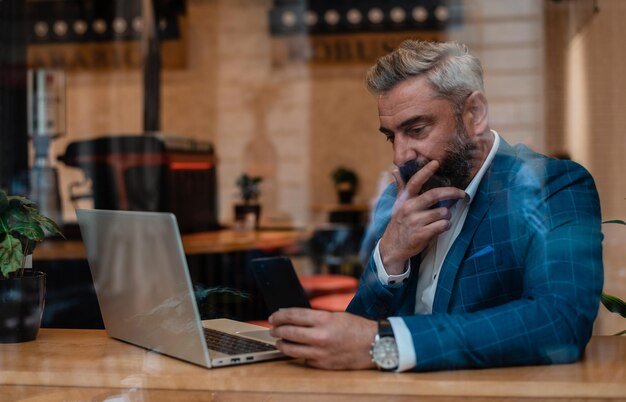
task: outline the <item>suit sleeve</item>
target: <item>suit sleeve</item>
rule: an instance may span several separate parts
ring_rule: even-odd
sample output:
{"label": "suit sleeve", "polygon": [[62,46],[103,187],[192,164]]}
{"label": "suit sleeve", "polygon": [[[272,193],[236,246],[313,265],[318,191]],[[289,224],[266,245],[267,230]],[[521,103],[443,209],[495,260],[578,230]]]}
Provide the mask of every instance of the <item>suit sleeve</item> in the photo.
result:
{"label": "suit sleeve", "polygon": [[521,365],[566,363],[579,360],[591,336],[593,322],[597,314],[603,281],[600,204],[593,179],[582,167],[570,162],[544,160],[519,177],[542,178],[539,185],[531,180],[514,179],[511,185],[521,191],[509,191],[511,202],[511,233],[512,243],[523,257],[523,290],[520,297],[502,304],[478,311],[427,315],[408,315],[403,318],[412,335],[417,360],[415,371],[426,371],[459,368],[477,368]]}
{"label": "suit sleeve", "polygon": [[389,221],[392,208],[396,198],[396,184],[390,184],[382,194],[375,211],[373,220],[370,224],[363,239],[361,254],[369,256],[359,283],[359,287],[355,296],[347,308],[348,312],[372,319],[385,318],[397,310],[397,306],[402,301],[407,290],[407,286],[391,286],[383,285],[378,278],[377,269],[373,254],[373,250],[376,244],[381,237]]}

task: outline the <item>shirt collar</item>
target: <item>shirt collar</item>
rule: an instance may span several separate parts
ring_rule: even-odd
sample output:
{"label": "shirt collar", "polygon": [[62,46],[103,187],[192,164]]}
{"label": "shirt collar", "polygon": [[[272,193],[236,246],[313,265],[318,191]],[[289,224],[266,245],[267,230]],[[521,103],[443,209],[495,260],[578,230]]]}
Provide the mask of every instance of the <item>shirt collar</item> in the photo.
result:
{"label": "shirt collar", "polygon": [[469,204],[472,201],[477,191],[479,185],[485,173],[490,166],[494,157],[497,152],[499,148],[500,143],[500,139],[499,134],[494,130],[490,130],[494,135],[494,141],[490,151],[486,158],[481,167],[470,183],[465,190],[469,197]]}

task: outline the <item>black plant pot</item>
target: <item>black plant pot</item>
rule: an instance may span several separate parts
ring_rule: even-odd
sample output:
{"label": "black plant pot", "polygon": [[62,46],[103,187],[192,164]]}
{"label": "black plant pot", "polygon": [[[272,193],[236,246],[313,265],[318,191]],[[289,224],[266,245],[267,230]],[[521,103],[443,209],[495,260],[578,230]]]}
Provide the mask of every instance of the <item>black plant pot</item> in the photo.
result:
{"label": "black plant pot", "polygon": [[254,215],[254,228],[257,229],[259,228],[259,224],[261,212],[261,205],[256,203],[252,204],[239,204],[235,205],[235,222],[246,222],[247,218],[250,214]]}
{"label": "black plant pot", "polygon": [[351,204],[353,200],[355,193],[355,191],[351,190],[340,190],[336,193],[338,193],[339,203],[342,204]]}
{"label": "black plant pot", "polygon": [[26,270],[22,278],[0,279],[0,343],[14,343],[31,341],[36,339],[40,327],[44,305],[46,278],[45,273],[31,270]]}

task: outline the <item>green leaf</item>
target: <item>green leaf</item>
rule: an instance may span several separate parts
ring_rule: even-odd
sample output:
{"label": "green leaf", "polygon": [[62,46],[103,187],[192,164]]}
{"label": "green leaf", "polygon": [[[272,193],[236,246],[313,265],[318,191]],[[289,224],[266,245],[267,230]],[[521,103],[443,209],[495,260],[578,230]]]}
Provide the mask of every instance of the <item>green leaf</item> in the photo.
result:
{"label": "green leaf", "polygon": [[0,214],[2,214],[9,206],[9,201],[7,196],[5,192],[0,190]]}
{"label": "green leaf", "polygon": [[21,268],[22,258],[23,256],[21,244],[19,240],[8,234],[0,244],[0,269],[4,277],[7,278],[9,274],[16,271]]}
{"label": "green leaf", "polygon": [[[38,243],[45,238],[46,233],[63,236],[59,227],[54,221],[40,214],[36,204],[27,198],[19,196],[8,196],[4,191],[0,191],[0,239],[4,239],[0,248],[2,255],[0,262],[2,266],[2,272],[5,277],[21,267],[23,256],[32,253]],[[19,252],[14,251],[19,248]]]}
{"label": "green leaf", "polygon": [[9,233],[9,226],[5,216],[3,216],[5,215],[0,213],[0,234],[3,233]]}
{"label": "green leaf", "polygon": [[626,302],[615,296],[606,293],[602,293],[601,297],[601,301],[604,306],[611,312],[616,313],[626,318]]}
{"label": "green leaf", "polygon": [[11,230],[14,225],[21,223],[27,223],[31,221],[29,215],[22,209],[20,205],[11,207],[6,215],[8,225]]}
{"label": "green leaf", "polygon": [[63,237],[64,236],[59,227],[53,220],[38,213],[33,217],[41,226],[44,230],[53,235],[57,235]]}
{"label": "green leaf", "polygon": [[36,241],[41,241],[45,236],[44,230],[40,227],[39,223],[30,221],[32,222],[21,222],[13,225],[12,229],[12,233],[16,233],[31,240]]}
{"label": "green leaf", "polygon": [[9,196],[8,198],[9,202],[12,207],[17,206],[26,206],[31,207],[36,209],[37,207],[36,203],[32,201],[25,197],[19,196]]}
{"label": "green leaf", "polygon": [[602,222],[604,224],[610,224],[608,223],[617,224],[626,225],[626,222],[622,220],[610,220]]}

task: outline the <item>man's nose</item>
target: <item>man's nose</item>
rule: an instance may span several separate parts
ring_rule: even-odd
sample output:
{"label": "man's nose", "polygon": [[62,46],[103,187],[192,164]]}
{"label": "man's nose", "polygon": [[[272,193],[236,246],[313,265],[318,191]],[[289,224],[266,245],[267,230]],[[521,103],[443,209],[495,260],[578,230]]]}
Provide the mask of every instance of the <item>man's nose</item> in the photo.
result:
{"label": "man's nose", "polygon": [[408,161],[417,159],[417,153],[409,145],[408,140],[401,135],[396,135],[394,139],[393,150],[393,161],[394,165],[398,166],[402,165]]}

